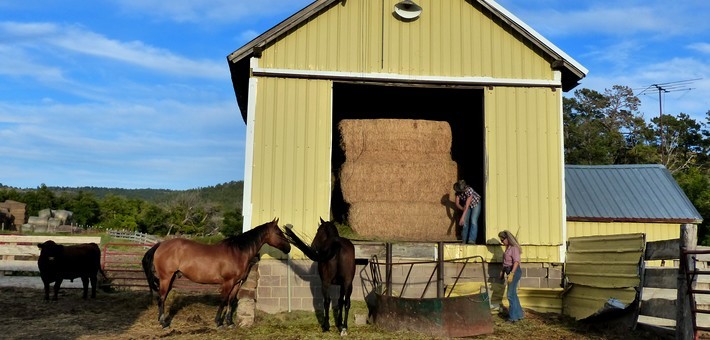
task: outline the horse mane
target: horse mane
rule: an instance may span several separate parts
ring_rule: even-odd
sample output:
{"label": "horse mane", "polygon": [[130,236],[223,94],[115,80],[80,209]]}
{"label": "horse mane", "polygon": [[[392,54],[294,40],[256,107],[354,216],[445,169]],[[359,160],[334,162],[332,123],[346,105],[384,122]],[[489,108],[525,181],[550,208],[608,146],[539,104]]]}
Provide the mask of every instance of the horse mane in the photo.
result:
{"label": "horse mane", "polygon": [[258,249],[262,242],[262,238],[263,234],[267,231],[267,223],[256,227],[248,231],[241,234],[237,235],[230,236],[219,242],[230,247],[234,247],[242,251],[250,249]]}

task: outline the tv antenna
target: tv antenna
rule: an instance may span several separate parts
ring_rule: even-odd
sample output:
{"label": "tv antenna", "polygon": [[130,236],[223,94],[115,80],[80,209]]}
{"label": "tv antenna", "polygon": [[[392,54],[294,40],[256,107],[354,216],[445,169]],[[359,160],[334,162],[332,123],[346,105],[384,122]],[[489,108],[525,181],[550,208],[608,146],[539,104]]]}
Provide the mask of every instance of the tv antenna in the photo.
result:
{"label": "tv antenna", "polygon": [[695,88],[690,87],[692,83],[703,78],[694,78],[696,79],[691,79],[661,83],[651,84],[644,88],[638,95],[643,95],[648,93],[657,91],[659,103],[659,131],[660,139],[661,157],[663,154],[664,140],[662,119],[663,111],[663,103],[662,98],[665,93],[693,90]]}

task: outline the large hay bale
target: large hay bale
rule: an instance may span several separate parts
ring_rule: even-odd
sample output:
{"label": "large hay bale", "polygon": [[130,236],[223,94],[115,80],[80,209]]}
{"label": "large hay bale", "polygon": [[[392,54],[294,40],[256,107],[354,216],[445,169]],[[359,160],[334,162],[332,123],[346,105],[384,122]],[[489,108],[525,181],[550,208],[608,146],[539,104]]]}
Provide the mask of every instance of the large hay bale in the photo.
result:
{"label": "large hay bale", "polygon": [[47,209],[40,210],[38,213],[38,217],[43,218],[48,218],[53,217],[53,213],[51,209],[47,208]]}
{"label": "large hay bale", "polygon": [[71,211],[65,210],[55,210],[53,211],[54,215],[54,219],[55,218],[61,221],[61,224],[70,223],[72,222],[73,213]]}
{"label": "large hay bale", "polygon": [[340,181],[344,200],[349,203],[373,201],[388,202],[419,201],[436,203],[451,192],[451,185],[457,180],[457,164],[448,156],[444,157],[440,155],[439,159],[434,159],[430,162],[354,162],[346,161],[341,168]]}
{"label": "large hay bale", "polygon": [[348,221],[353,230],[359,235],[365,237],[399,240],[432,241],[439,241],[456,240],[456,224],[453,220],[453,212],[450,206],[440,203],[414,202],[359,202],[351,205],[348,216]]}
{"label": "large hay bale", "polygon": [[347,157],[340,170],[339,178],[344,200],[349,203],[348,222],[355,232],[365,237],[427,241],[456,239],[456,228],[451,216],[453,212],[452,205],[451,185],[457,180],[457,164],[452,160],[450,151],[452,138],[450,125],[446,122],[404,119],[374,119],[370,120],[344,120],[340,122],[341,146]]}
{"label": "large hay bale", "polygon": [[32,225],[35,226],[42,226],[46,227],[48,224],[49,217],[35,216],[30,216],[27,223]]}
{"label": "large hay bale", "polygon": [[409,161],[427,161],[432,154],[450,155],[452,139],[451,129],[449,123],[444,121],[415,120],[407,119],[366,119],[362,120],[344,119],[338,125],[341,136],[341,147],[344,151],[346,159],[354,161],[363,159]]}

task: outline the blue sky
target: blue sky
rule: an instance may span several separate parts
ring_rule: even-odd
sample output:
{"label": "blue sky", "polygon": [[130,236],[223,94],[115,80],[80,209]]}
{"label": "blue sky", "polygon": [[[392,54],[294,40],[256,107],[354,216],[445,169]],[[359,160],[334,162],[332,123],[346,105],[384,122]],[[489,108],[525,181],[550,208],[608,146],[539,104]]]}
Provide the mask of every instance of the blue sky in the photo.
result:
{"label": "blue sky", "polygon": [[[256,36],[312,2],[308,0],[172,0],[114,0],[85,2],[73,0],[0,1],[0,184],[22,188],[35,188],[44,183],[49,186],[190,189],[243,179],[245,126],[239,113],[230,80],[226,56]],[[663,99],[664,114],[688,113],[701,123],[710,104],[710,1],[690,0],[673,2],[652,0],[636,1],[502,0],[498,2],[590,70],[579,87],[602,91],[618,83],[638,90],[651,84],[694,79],[689,85],[693,90],[667,93]],[[659,114],[658,93],[640,96],[646,118]]]}

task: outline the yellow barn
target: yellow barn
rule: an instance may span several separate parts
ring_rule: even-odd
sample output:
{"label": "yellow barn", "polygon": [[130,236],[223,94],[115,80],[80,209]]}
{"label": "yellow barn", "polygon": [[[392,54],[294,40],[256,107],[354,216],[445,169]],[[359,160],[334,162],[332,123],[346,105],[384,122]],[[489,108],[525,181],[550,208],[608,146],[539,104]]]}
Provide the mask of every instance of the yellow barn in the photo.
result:
{"label": "yellow barn", "polygon": [[[341,147],[339,124],[347,120],[388,119],[445,122],[450,128],[450,160],[456,163],[454,177],[464,179],[484,198],[479,221],[478,246],[457,246],[452,231],[429,241],[448,241],[446,257],[480,255],[489,260],[497,259],[497,232],[507,229],[515,232],[524,248],[524,262],[561,264],[564,260],[566,235],[562,102],[563,92],[572,90],[587,73],[587,69],[493,0],[418,0],[415,12],[404,7],[410,2],[397,0],[317,0],[227,56],[237,103],[246,124],[246,141],[243,210],[245,230],[278,217],[281,225],[292,224],[299,233],[314,236],[320,218],[340,220],[345,205],[339,175],[346,153]],[[283,311],[288,290],[288,308],[312,308],[309,302],[292,302],[292,287],[281,280],[279,292],[260,288],[259,309]],[[283,267],[261,272],[261,278],[276,281],[290,269]],[[371,187],[380,189],[383,196],[390,194],[374,172]],[[409,211],[417,214],[419,205],[410,204]],[[449,220],[430,227],[447,228]],[[269,252],[274,257],[284,259],[283,253]],[[560,271],[555,269],[556,282],[559,286]],[[392,226],[382,223],[382,232]]]}

